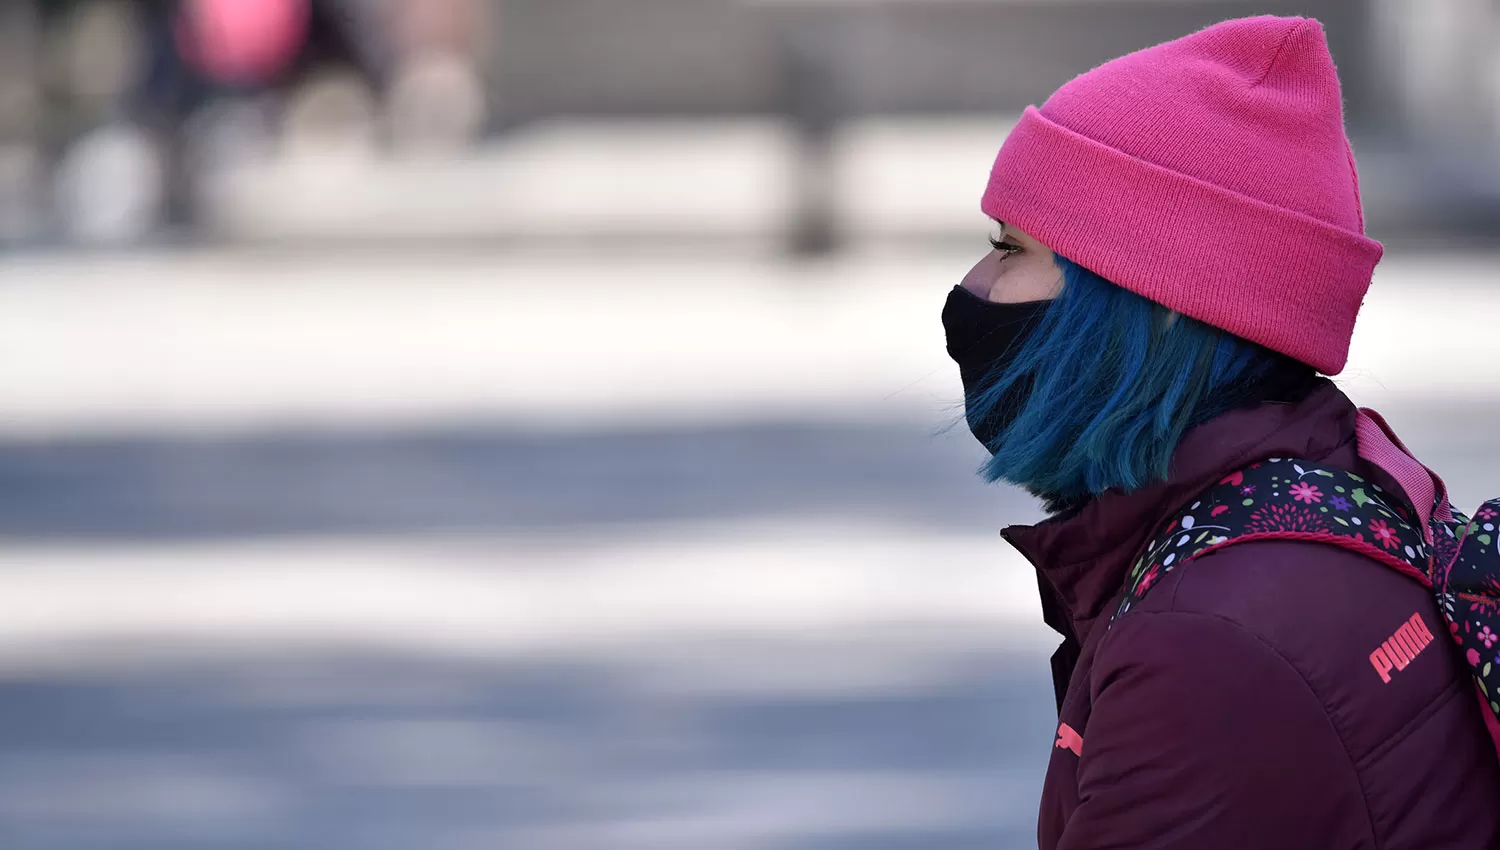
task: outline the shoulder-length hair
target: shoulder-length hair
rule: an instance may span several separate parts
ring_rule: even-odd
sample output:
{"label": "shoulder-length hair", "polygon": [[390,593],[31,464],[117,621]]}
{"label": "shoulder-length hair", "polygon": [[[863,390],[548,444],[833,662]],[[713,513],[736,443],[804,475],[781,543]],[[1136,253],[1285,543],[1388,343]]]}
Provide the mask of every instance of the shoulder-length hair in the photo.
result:
{"label": "shoulder-length hair", "polygon": [[[1065,282],[1059,295],[1042,314],[1008,366],[995,369],[966,402],[971,424],[996,416],[997,423],[1014,416],[989,447],[993,455],[980,471],[987,480],[1016,483],[1047,499],[1050,507],[1072,504],[1111,489],[1131,491],[1166,478],[1171,457],[1186,430],[1245,402],[1261,379],[1277,369],[1301,369],[1314,378],[1312,367],[1173,311],[1115,285],[1078,264],[1058,256]],[[1000,406],[1021,395],[1020,409],[1001,411]]]}

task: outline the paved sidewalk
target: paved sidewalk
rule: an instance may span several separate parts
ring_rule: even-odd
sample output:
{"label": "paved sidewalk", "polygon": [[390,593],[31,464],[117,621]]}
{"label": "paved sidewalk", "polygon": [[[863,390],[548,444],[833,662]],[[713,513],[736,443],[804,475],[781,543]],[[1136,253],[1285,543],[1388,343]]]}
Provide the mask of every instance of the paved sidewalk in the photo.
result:
{"label": "paved sidewalk", "polygon": [[[943,353],[938,310],[969,256],[869,254],[801,267],[763,258],[278,256],[242,254],[13,259],[0,273],[0,656],[0,832],[7,850],[367,850],[775,849],[990,850],[1033,843],[1036,794],[1055,722],[1046,659],[1053,638],[1037,620],[1034,575],[997,538],[1000,525],[1036,516],[1027,497],[976,481],[980,452],[956,421],[959,382]],[[1487,451],[1500,385],[1488,363],[1496,276],[1484,258],[1396,259],[1384,267],[1367,304],[1346,386],[1388,413],[1409,443],[1445,475],[1460,503],[1494,494],[1500,462]]]}
{"label": "paved sidewalk", "polygon": [[[804,420],[862,416],[937,424],[955,416],[961,389],[944,353],[939,314],[947,290],[966,272],[974,254],[866,255],[804,266],[763,258],[457,257],[453,259],[233,254],[16,259],[0,271],[0,398],[6,399],[0,435],[50,437],[85,433],[242,431],[275,426],[323,425],[357,427],[477,420],[568,430],[609,425],[730,421],[781,416]],[[1491,315],[1500,307],[1500,274],[1486,256],[1392,258],[1381,267],[1364,309],[1343,384],[1369,404],[1500,398],[1500,373],[1481,366],[1492,353]]]}

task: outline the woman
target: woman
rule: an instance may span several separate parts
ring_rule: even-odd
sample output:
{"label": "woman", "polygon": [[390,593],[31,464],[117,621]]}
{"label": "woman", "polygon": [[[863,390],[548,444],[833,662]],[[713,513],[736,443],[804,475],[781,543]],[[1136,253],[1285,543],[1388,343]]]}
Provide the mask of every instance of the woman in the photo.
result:
{"label": "woman", "polygon": [[[1458,530],[1440,481],[1411,458],[1378,417],[1360,411],[1324,377],[1344,368],[1354,321],[1383,247],[1364,236],[1357,175],[1343,125],[1340,87],[1320,24],[1305,18],[1240,19],[1110,62],[1068,83],[1039,108],[1029,108],[999,154],[982,207],[1001,225],[992,248],[950,296],[943,315],[950,353],[961,368],[970,427],[992,454],[983,474],[1027,487],[1045,501],[1051,519],[1004,534],[1040,573],[1045,620],[1065,638],[1053,662],[1061,720],[1043,791],[1039,835],[1041,848],[1500,848],[1500,764],[1465,656],[1431,634],[1467,638],[1468,621],[1448,625],[1421,566],[1457,546],[1422,529]],[[1202,551],[1192,564],[1172,560],[1192,542]]]}

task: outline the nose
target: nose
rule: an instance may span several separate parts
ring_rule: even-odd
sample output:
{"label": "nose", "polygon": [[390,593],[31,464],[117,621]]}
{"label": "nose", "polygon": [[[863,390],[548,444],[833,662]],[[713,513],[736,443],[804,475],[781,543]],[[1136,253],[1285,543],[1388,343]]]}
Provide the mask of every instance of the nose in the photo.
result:
{"label": "nose", "polygon": [[998,252],[990,251],[974,265],[962,280],[960,285],[973,294],[981,298],[988,300],[998,272],[998,266],[1001,256]]}

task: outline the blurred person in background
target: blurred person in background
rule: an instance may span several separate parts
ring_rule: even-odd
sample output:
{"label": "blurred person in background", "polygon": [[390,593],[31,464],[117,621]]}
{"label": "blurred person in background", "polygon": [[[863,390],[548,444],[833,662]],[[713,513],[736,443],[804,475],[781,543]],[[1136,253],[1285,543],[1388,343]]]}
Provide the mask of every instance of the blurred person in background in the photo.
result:
{"label": "blurred person in background", "polygon": [[175,20],[169,24],[174,43],[189,65],[208,80],[223,86],[260,86],[271,82],[287,68],[304,48],[309,35],[311,10],[308,0],[184,0]]}
{"label": "blurred person in background", "polygon": [[153,60],[139,96],[140,110],[157,136],[167,164],[165,224],[190,225],[196,222],[196,168],[204,165],[202,158],[193,156],[194,141],[189,132],[191,118],[216,99],[252,96],[278,83],[308,44],[312,10],[307,0],[185,0],[147,3],[146,31]]}
{"label": "blurred person in background", "polygon": [[[385,6],[359,0],[43,0],[39,7],[44,61],[41,77],[45,106],[42,146],[52,176],[54,216],[62,237],[83,242],[126,242],[148,236],[161,225],[190,227],[197,223],[201,172],[218,167],[211,142],[228,135],[306,136],[369,139],[377,135],[378,101],[386,92],[390,75],[383,45],[400,39],[381,28],[402,25],[400,19],[381,20]],[[255,147],[253,138],[229,139],[240,148]]]}
{"label": "blurred person in background", "polygon": [[[1379,415],[1358,408],[1325,377],[1343,370],[1356,316],[1383,248],[1365,234],[1356,166],[1344,127],[1340,85],[1321,24],[1306,18],[1239,19],[1112,61],[1067,83],[1039,108],[1029,108],[1000,150],[982,206],[1001,228],[989,252],[950,294],[942,314],[947,340],[966,389],[966,422],[991,454],[983,475],[1025,487],[1045,501],[1050,518],[1003,534],[1039,571],[1045,621],[1065,638],[1053,661],[1060,722],[1043,791],[1038,838],[1043,850],[1113,847],[1236,848],[1490,848],[1500,846],[1500,706],[1495,705],[1500,571],[1488,538],[1449,507],[1443,482],[1410,456]],[[1476,524],[1497,516],[1492,502],[1476,515]]]}
{"label": "blurred person in background", "polygon": [[389,30],[393,35],[392,54],[393,75],[386,105],[387,128],[392,146],[401,151],[453,151],[477,141],[489,118],[486,84],[480,69],[486,48],[495,35],[495,9],[479,0],[406,0],[391,7]]}

